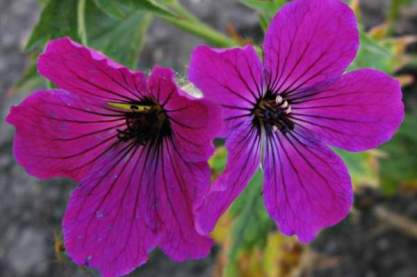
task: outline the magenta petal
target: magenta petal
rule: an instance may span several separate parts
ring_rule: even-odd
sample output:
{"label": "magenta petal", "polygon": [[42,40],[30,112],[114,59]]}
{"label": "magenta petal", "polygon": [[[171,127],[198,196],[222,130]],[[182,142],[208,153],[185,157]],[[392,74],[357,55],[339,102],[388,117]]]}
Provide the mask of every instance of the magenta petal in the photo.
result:
{"label": "magenta petal", "polygon": [[339,77],[355,57],[359,43],[358,29],[355,17],[351,9],[341,1],[335,0],[297,0],[285,5],[273,19],[267,32],[264,43],[265,58],[264,62],[267,73],[267,79],[270,89],[280,92],[297,90],[312,86]]}
{"label": "magenta petal", "polygon": [[176,145],[180,148],[180,152],[183,153],[183,157],[189,161],[204,162],[212,155],[214,151],[213,138],[219,135],[222,130],[221,111],[218,106],[208,101],[204,100],[189,99],[188,97],[183,97],[176,100],[182,104],[182,108],[172,109],[168,113],[171,119],[173,130],[173,139]]}
{"label": "magenta petal", "polygon": [[382,72],[370,69],[363,69],[346,74],[338,81],[329,87],[320,91],[292,96],[293,114],[296,122],[312,131],[329,144],[351,151],[361,151],[376,147],[390,139],[399,127],[404,117],[401,88],[398,81]]}
{"label": "magenta petal", "polygon": [[[213,242],[207,237],[197,233],[194,220],[194,206],[209,189],[210,173],[207,160],[212,151],[211,141],[216,132],[214,126],[208,117],[210,107],[203,101],[187,96],[177,88],[173,80],[173,71],[157,67],[153,71],[147,85],[148,91],[146,97],[158,103],[168,115],[171,134],[157,138],[142,146],[135,141],[121,141],[97,161],[95,166],[74,192],[64,220],[65,242],[70,257],[78,264],[85,264],[98,269],[106,276],[116,276],[127,273],[147,260],[147,253],[153,248],[158,246],[175,261],[201,258],[208,255]],[[202,144],[198,149],[193,149],[179,138],[191,139]],[[187,109],[189,118],[185,117]],[[197,127],[203,131],[193,130]]]}
{"label": "magenta petal", "polygon": [[192,55],[188,74],[190,80],[203,92],[204,97],[224,107],[224,117],[243,116],[248,113],[253,106],[259,96],[263,94],[263,87],[262,66],[254,48],[250,45],[243,48],[227,49],[214,49],[204,46],[200,46],[195,49]]}
{"label": "magenta petal", "polygon": [[84,178],[78,188],[73,192],[67,208],[63,223],[65,247],[68,254],[77,264],[90,266],[98,269],[106,277],[120,276],[127,274],[146,261],[148,257],[148,252],[156,246],[158,232],[160,225],[155,207],[155,200],[157,196],[154,187],[154,177],[148,171],[152,163],[148,152],[143,148],[135,148],[130,145],[119,145],[99,160],[89,175]]}
{"label": "magenta petal", "polygon": [[349,212],[352,205],[352,190],[350,178],[342,160],[329,149],[317,143],[303,139],[300,134],[296,136],[278,133],[267,141],[264,166],[265,172],[264,198],[266,207],[270,215],[276,222],[279,229],[286,235],[297,235],[302,242],[310,242],[321,229],[339,223]]}
{"label": "magenta petal", "polygon": [[85,47],[67,38],[61,38],[49,42],[45,50],[40,57],[38,61],[38,69],[41,74],[53,82],[60,88],[85,96],[91,97],[97,101],[131,101],[143,96],[146,90],[146,85],[144,73],[139,72],[133,72],[126,68],[109,59],[96,50]]}
{"label": "magenta petal", "polygon": [[148,83],[149,90],[153,98],[157,99],[164,107],[169,117],[173,131],[173,140],[184,158],[190,161],[206,161],[212,154],[214,150],[212,139],[222,132],[221,110],[218,106],[206,100],[196,98],[177,88],[175,81],[175,75],[172,69],[155,66],[152,71]]}
{"label": "magenta petal", "polygon": [[73,193],[64,220],[64,233],[65,245],[69,255],[78,264],[84,264],[99,269],[104,276],[117,276],[126,274],[147,260],[147,253],[157,245],[168,255],[175,260],[179,261],[204,257],[209,253],[212,243],[210,239],[197,233],[194,226],[193,203],[200,193],[202,187],[207,187],[210,176],[210,172],[207,163],[189,163],[183,160],[173,144],[168,141],[158,147],[137,147],[133,145],[120,145],[116,147],[98,162],[89,176],[83,179],[79,187]]}
{"label": "magenta petal", "polygon": [[163,229],[159,246],[166,254],[176,261],[183,261],[187,259],[196,259],[206,257],[211,249],[212,243],[211,239],[196,232],[194,218],[194,205],[201,196],[207,191],[210,178],[210,171],[207,162],[193,163],[185,161],[175,144],[171,142],[168,142],[162,146],[159,162],[161,167],[157,173],[155,184],[158,201],[157,207],[160,220],[163,222]]}
{"label": "magenta petal", "polygon": [[6,120],[16,127],[16,135],[14,139],[14,154],[18,162],[32,175],[42,179],[60,176],[64,176],[79,180],[94,163],[97,157],[108,150],[114,142],[117,128],[124,124],[122,118],[115,116],[104,116],[110,114],[103,107],[87,99],[62,90],[50,90],[36,92],[27,98],[19,105],[12,108]]}
{"label": "magenta petal", "polygon": [[226,141],[226,147],[228,151],[228,156],[226,168],[222,174],[212,186],[210,191],[196,209],[196,218],[198,231],[203,234],[207,234],[213,230],[217,221],[246,186],[258,168],[260,163],[260,140],[257,131],[254,127],[242,125],[240,128],[235,128]]}
{"label": "magenta petal", "polygon": [[83,264],[99,269],[103,276],[118,276],[127,274],[146,261],[151,250],[158,246],[175,261],[200,258],[208,255],[212,245],[211,239],[198,233],[195,228],[194,211],[196,204],[209,189],[210,171],[207,161],[213,150],[212,140],[221,129],[219,108],[205,100],[197,99],[187,94],[176,86],[173,71],[155,66],[148,81],[141,72],[135,73],[109,60],[99,53],[64,38],[49,43],[39,62],[39,71],[57,84],[61,89],[36,92],[12,110],[6,120],[17,128],[14,147],[17,160],[32,174],[41,178],[67,176],[82,182],[72,195],[63,222],[65,247],[69,256],[78,264]]}

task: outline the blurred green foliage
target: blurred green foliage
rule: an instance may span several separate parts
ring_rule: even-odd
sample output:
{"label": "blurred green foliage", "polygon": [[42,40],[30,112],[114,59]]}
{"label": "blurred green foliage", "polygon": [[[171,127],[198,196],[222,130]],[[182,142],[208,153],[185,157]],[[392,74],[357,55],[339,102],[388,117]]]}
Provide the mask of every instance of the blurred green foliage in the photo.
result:
{"label": "blurred green foliage", "polygon": [[345,163],[348,166],[353,185],[357,188],[359,188],[364,185],[376,187],[379,185],[379,159],[382,154],[376,151],[370,151],[357,153],[349,152],[338,149],[333,149],[341,156],[342,156]]}
{"label": "blurred green foliage", "polygon": [[233,204],[230,211],[231,216],[234,221],[232,232],[233,239],[229,254],[230,261],[236,261],[239,250],[248,250],[255,246],[262,246],[265,244],[268,234],[274,225],[274,224],[270,219],[264,208],[262,195],[263,173],[259,170],[252,179],[245,190]]}
{"label": "blurred green foliage", "polygon": [[371,67],[387,72],[393,72],[394,70],[395,55],[391,49],[378,42],[362,30],[360,33],[361,44],[356,58],[350,66],[349,70],[353,70],[366,67]]}
{"label": "blurred green foliage", "polygon": [[385,192],[391,193],[395,193],[399,185],[405,185],[405,186],[417,189],[417,108],[414,108],[413,111],[406,115],[406,117],[399,131],[390,142],[380,148],[387,154],[380,162],[381,185]]}

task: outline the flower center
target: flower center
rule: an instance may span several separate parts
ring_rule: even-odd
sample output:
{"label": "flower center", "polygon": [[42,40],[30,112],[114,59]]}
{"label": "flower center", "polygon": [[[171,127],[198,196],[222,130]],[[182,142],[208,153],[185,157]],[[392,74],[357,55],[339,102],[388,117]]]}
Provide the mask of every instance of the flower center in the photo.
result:
{"label": "flower center", "polygon": [[280,131],[284,133],[288,132],[294,129],[294,122],[290,119],[291,107],[289,103],[286,99],[279,95],[269,92],[267,92],[263,97],[258,100],[252,112],[254,116],[253,123],[258,129],[264,128],[267,133],[275,132]]}
{"label": "flower center", "polygon": [[117,136],[119,140],[124,142],[133,141],[138,144],[143,145],[149,143],[155,143],[160,142],[163,138],[171,135],[171,129],[169,119],[166,113],[161,105],[151,100],[145,100],[135,103],[118,104],[110,103],[113,108],[124,110],[125,123],[126,123],[125,127],[117,130]]}

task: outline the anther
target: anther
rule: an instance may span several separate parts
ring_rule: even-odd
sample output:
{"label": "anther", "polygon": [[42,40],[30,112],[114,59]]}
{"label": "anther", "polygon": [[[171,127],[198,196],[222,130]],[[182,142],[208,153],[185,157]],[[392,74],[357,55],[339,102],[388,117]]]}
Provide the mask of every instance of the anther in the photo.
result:
{"label": "anther", "polygon": [[284,109],[288,107],[288,101],[284,101],[282,105],[281,104],[282,109],[283,107]]}
{"label": "anther", "polygon": [[281,104],[283,102],[283,98],[279,95],[278,94],[275,100],[277,104]]}
{"label": "anther", "polygon": [[136,104],[124,103],[108,102],[107,104],[110,108],[121,110],[119,111],[129,112],[146,113],[151,111],[153,107],[149,105],[142,105]]}
{"label": "anther", "polygon": [[278,132],[279,130],[279,128],[277,126],[273,125],[272,128],[273,133],[274,132]]}
{"label": "anther", "polygon": [[161,106],[148,98],[137,103],[120,103],[108,102],[108,107],[119,110],[123,113],[125,121],[125,127],[117,130],[117,136],[120,141],[126,142],[132,140],[139,145],[144,145],[151,141],[160,141],[160,139],[171,134],[170,124],[167,116]]}
{"label": "anther", "polygon": [[292,109],[291,110],[291,106],[288,106],[286,110],[285,111],[286,115],[287,114],[291,113]]}

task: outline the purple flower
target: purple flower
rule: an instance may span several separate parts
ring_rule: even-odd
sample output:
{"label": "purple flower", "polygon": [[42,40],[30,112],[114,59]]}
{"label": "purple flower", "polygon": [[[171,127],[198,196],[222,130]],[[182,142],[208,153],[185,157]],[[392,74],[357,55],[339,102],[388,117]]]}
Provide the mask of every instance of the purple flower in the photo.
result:
{"label": "purple flower", "polygon": [[213,243],[210,239],[197,233],[194,226],[193,205],[209,189],[210,173],[207,161],[213,150],[212,138],[216,136],[220,119],[218,110],[207,102],[190,96],[175,85],[173,70],[155,66],[149,77],[138,71],[134,72],[108,59],[98,52],[84,47],[66,38],[51,41],[39,59],[38,68],[40,73],[57,85],[59,89],[44,90],[34,93],[17,106],[12,108],[7,121],[15,126],[14,153],[17,160],[30,174],[43,179],[59,176],[69,177],[81,183],[72,194],[63,222],[65,248],[70,257],[78,264],[84,264],[99,269],[104,276],[116,276],[126,274],[146,261],[151,250],[158,246],[175,261],[200,258],[207,255]]}
{"label": "purple flower", "polygon": [[223,114],[226,125],[225,136],[229,156],[225,170],[212,187],[210,192],[198,209],[197,220],[199,231],[206,233],[211,231],[219,217],[246,186],[261,163],[264,174],[263,196],[267,210],[281,231],[287,235],[297,235],[302,242],[311,241],[322,228],[336,224],[348,214],[352,204],[352,190],[350,177],[342,160],[332,152],[329,145],[352,151],[360,151],[376,147],[389,140],[400,125],[403,118],[400,84],[388,75],[372,69],[365,69],[343,73],[354,58],[359,45],[358,27],[353,13],[346,4],[335,0],[296,0],[284,6],[271,22],[264,43],[264,57],[262,65],[253,47],[220,50],[202,46],[197,48],[193,53],[189,70],[189,77],[203,92],[208,99],[217,101],[223,108]]}

